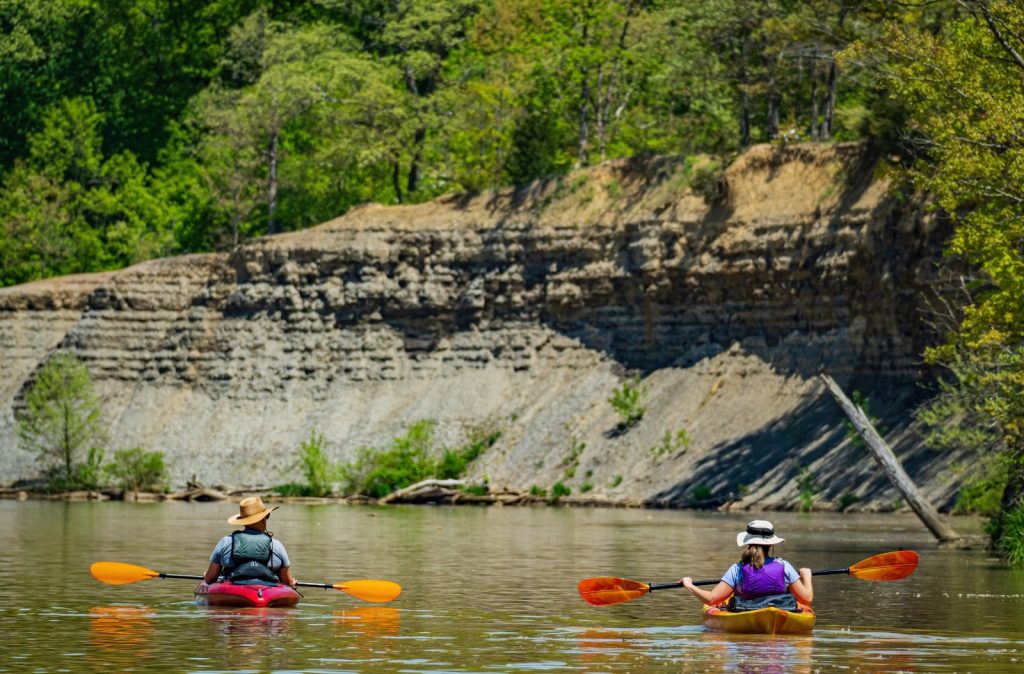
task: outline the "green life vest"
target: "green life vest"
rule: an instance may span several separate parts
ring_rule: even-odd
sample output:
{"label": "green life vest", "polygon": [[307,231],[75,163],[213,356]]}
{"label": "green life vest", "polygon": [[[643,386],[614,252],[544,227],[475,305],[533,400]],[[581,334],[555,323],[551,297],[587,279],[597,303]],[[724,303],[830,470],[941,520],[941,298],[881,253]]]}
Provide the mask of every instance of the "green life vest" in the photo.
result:
{"label": "green life vest", "polygon": [[231,551],[232,567],[223,571],[234,581],[243,580],[258,580],[276,583],[278,579],[277,575],[270,567],[273,551],[271,534],[245,530],[233,532]]}

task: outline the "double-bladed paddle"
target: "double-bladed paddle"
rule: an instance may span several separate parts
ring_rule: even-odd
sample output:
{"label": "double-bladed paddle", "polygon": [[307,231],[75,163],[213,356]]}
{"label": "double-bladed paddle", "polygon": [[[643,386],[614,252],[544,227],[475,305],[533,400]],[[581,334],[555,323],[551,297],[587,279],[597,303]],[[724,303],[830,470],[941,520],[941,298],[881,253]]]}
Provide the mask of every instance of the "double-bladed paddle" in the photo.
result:
{"label": "double-bladed paddle", "polygon": [[[98,580],[105,583],[117,585],[133,583],[156,578],[204,580],[204,576],[174,574],[158,572],[141,566],[118,562],[103,561],[93,563],[90,567],[90,573]],[[297,583],[298,586],[340,590],[359,599],[370,602],[388,602],[398,597],[401,592],[400,584],[385,580],[352,580],[337,584],[302,582]]]}
{"label": "double-bladed paddle", "polygon": [[[913,573],[917,566],[919,558],[916,552],[907,549],[875,555],[847,568],[812,571],[812,575],[825,575],[846,574],[862,580],[883,581],[895,581],[906,577]],[[581,580],[578,585],[579,593],[584,600],[595,606],[610,605],[631,601],[655,590],[682,587],[682,582],[659,584],[649,584],[622,578],[610,577],[596,577]],[[714,585],[721,581],[717,579],[694,581],[694,585]]]}

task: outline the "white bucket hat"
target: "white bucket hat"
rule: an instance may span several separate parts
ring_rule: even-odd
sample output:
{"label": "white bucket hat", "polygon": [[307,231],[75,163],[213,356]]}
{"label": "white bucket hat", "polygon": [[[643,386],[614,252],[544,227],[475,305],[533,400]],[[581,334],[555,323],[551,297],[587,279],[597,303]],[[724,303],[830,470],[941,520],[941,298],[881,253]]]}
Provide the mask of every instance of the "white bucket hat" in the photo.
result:
{"label": "white bucket hat", "polygon": [[784,542],[785,539],[777,536],[771,522],[764,520],[755,520],[750,522],[746,526],[746,530],[737,534],[737,545],[741,547],[748,545],[772,545]]}

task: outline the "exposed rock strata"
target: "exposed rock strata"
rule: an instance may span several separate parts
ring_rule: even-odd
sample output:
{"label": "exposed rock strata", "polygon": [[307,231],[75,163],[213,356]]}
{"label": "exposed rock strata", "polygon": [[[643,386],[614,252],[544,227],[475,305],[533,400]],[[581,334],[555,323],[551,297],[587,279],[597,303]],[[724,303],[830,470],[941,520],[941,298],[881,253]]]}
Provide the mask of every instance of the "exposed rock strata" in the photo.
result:
{"label": "exposed rock strata", "polygon": [[[872,173],[873,160],[861,146],[758,147],[739,157],[707,200],[688,188],[689,166],[676,159],[616,162],[584,174],[507,191],[401,207],[367,206],[313,229],[252,241],[227,254],[187,256],[148,262],[119,272],[54,279],[0,291],[0,482],[34,475],[33,459],[18,449],[12,418],[30,378],[55,349],[70,349],[85,361],[105,397],[114,447],[141,445],[165,451],[177,485],[193,475],[206,482],[271,484],[297,478],[295,449],[313,428],[326,433],[336,459],[350,457],[359,445],[383,444],[415,419],[437,418],[442,436],[454,443],[465,423],[496,419],[506,430],[498,444],[473,467],[476,475],[520,490],[564,480],[576,493],[588,482],[592,494],[681,506],[711,492],[710,502],[739,498],[741,506],[791,507],[798,502],[799,473],[813,477],[822,503],[848,492],[877,507],[895,499],[864,454],[848,445],[838,412],[814,377],[820,369],[871,390],[873,411],[886,413],[909,469],[932,499],[947,506],[954,488],[943,470],[954,457],[925,453],[902,413],[917,400],[918,356],[929,336],[919,310],[944,233],[934,220],[901,208]],[[650,393],[643,421],[624,435],[611,432],[618,420],[606,399],[628,370],[642,371]],[[692,443],[659,451],[666,433],[686,429]]]}

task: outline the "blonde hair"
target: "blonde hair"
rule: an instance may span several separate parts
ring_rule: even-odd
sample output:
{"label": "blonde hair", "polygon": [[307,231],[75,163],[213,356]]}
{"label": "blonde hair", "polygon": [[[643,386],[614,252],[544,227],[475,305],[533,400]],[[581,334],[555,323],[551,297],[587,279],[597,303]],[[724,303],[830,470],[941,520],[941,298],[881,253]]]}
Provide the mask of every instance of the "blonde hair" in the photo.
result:
{"label": "blonde hair", "polygon": [[749,564],[755,569],[760,569],[764,566],[766,558],[770,556],[772,551],[772,545],[749,544],[743,552],[741,558],[741,565]]}

